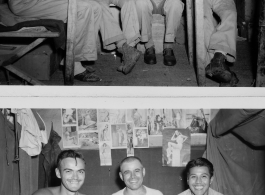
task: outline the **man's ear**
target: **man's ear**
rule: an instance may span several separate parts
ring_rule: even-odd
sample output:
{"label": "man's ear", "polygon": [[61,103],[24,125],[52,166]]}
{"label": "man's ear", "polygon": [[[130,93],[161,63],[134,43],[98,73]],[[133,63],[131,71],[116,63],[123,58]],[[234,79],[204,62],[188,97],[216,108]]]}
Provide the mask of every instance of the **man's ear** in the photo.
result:
{"label": "man's ear", "polygon": [[145,168],[143,166],[143,176],[145,176],[145,172],[146,174],[145,169]]}
{"label": "man's ear", "polygon": [[211,185],[214,179],[214,176],[212,176],[210,180],[210,183]]}
{"label": "man's ear", "polygon": [[57,168],[55,169],[56,175],[58,178],[61,178],[61,174],[59,169]]}
{"label": "man's ear", "polygon": [[121,172],[119,172],[120,179],[123,181],[124,181],[123,178],[123,176]]}

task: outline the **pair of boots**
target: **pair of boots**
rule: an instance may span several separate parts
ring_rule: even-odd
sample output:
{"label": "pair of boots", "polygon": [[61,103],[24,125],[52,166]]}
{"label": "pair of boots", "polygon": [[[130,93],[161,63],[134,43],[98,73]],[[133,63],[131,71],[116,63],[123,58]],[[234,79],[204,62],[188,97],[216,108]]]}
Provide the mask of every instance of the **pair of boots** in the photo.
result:
{"label": "pair of boots", "polygon": [[[169,66],[174,66],[176,63],[176,59],[174,55],[173,49],[171,48],[165,48],[163,51],[163,57],[164,57],[163,61],[164,65]],[[144,56],[144,62],[147,64],[155,64],[157,63],[156,59],[156,55],[154,46],[151,47],[147,49],[146,50]]]}
{"label": "pair of boots", "polygon": [[220,83],[220,87],[236,87],[236,86],[239,81],[239,80],[234,72],[230,70],[229,66],[226,63],[226,56],[219,52],[216,52],[214,55],[213,59],[212,59],[210,64],[206,66],[205,71],[206,71],[206,75],[208,76],[215,81],[219,83]]}

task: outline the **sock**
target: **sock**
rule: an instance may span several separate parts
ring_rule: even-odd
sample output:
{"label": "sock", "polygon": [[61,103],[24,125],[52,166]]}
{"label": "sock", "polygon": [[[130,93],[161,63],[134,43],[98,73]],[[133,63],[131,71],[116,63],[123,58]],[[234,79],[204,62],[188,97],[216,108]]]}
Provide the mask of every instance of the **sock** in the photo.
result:
{"label": "sock", "polygon": [[173,43],[169,42],[163,44],[164,49],[169,48],[173,49]]}
{"label": "sock", "polygon": [[122,47],[125,42],[126,44],[126,40],[124,39],[121,40],[116,42],[117,48],[121,48]]}

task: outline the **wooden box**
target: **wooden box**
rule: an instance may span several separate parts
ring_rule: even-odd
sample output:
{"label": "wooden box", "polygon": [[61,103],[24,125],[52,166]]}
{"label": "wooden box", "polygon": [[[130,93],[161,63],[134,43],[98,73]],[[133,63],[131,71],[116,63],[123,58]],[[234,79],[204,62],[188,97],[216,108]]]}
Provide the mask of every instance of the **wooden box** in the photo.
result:
{"label": "wooden box", "polygon": [[61,50],[56,50],[52,48],[52,44],[50,44],[47,42],[45,42],[35,49],[31,51],[14,63],[14,65],[27,73],[32,76],[38,79],[39,80],[50,80],[51,77],[54,72],[58,69],[62,56],[63,51]]}

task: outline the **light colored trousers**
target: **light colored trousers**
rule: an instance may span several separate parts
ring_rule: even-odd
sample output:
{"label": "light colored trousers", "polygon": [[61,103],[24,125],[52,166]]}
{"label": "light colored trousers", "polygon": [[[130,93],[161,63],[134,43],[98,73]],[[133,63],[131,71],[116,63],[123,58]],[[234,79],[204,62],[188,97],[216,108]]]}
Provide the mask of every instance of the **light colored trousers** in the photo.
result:
{"label": "light colored trousers", "polygon": [[[96,42],[97,38],[102,15],[102,9],[100,5],[96,2],[92,0],[77,0],[77,15],[76,22],[75,43],[74,47],[75,51],[75,62],[84,61],[93,61],[97,59],[97,47]],[[17,15],[30,18],[47,19],[54,19],[61,20],[67,23],[68,0],[9,0],[9,5],[12,12]],[[75,75],[84,71],[86,69],[79,64],[75,66],[74,73]]]}
{"label": "light colored trousers", "polygon": [[[101,34],[103,42],[103,47],[106,49],[111,50],[116,48],[114,47],[116,47],[114,43],[123,39],[126,39],[127,44],[131,46],[134,46],[140,41],[139,24],[137,16],[137,13],[134,0],[97,0],[102,6],[103,13],[101,26],[100,29]],[[109,4],[113,4],[121,8],[121,20],[122,30],[121,30],[119,22],[113,16],[110,9],[109,8]]]}
{"label": "light colored trousers", "polygon": [[[206,57],[206,65],[208,65],[213,57],[215,50],[219,50],[223,51],[227,53],[227,60],[230,62],[234,62],[236,58],[236,48],[237,26],[237,13],[235,4],[234,0],[204,0],[204,30],[205,46],[207,50]],[[217,14],[220,17],[221,21],[216,27],[216,22],[213,16],[213,12]]]}
{"label": "light colored trousers", "polygon": [[[166,0],[163,7],[163,13],[161,14],[165,15],[165,24],[166,22],[165,37],[164,42],[173,43],[175,40],[178,26],[179,27],[182,14],[184,8],[184,4],[179,0]],[[152,0],[135,0],[138,15],[140,27],[141,35],[141,41],[146,43],[144,47],[148,48],[154,45],[154,43],[152,39],[152,17],[153,5],[151,1]]]}

